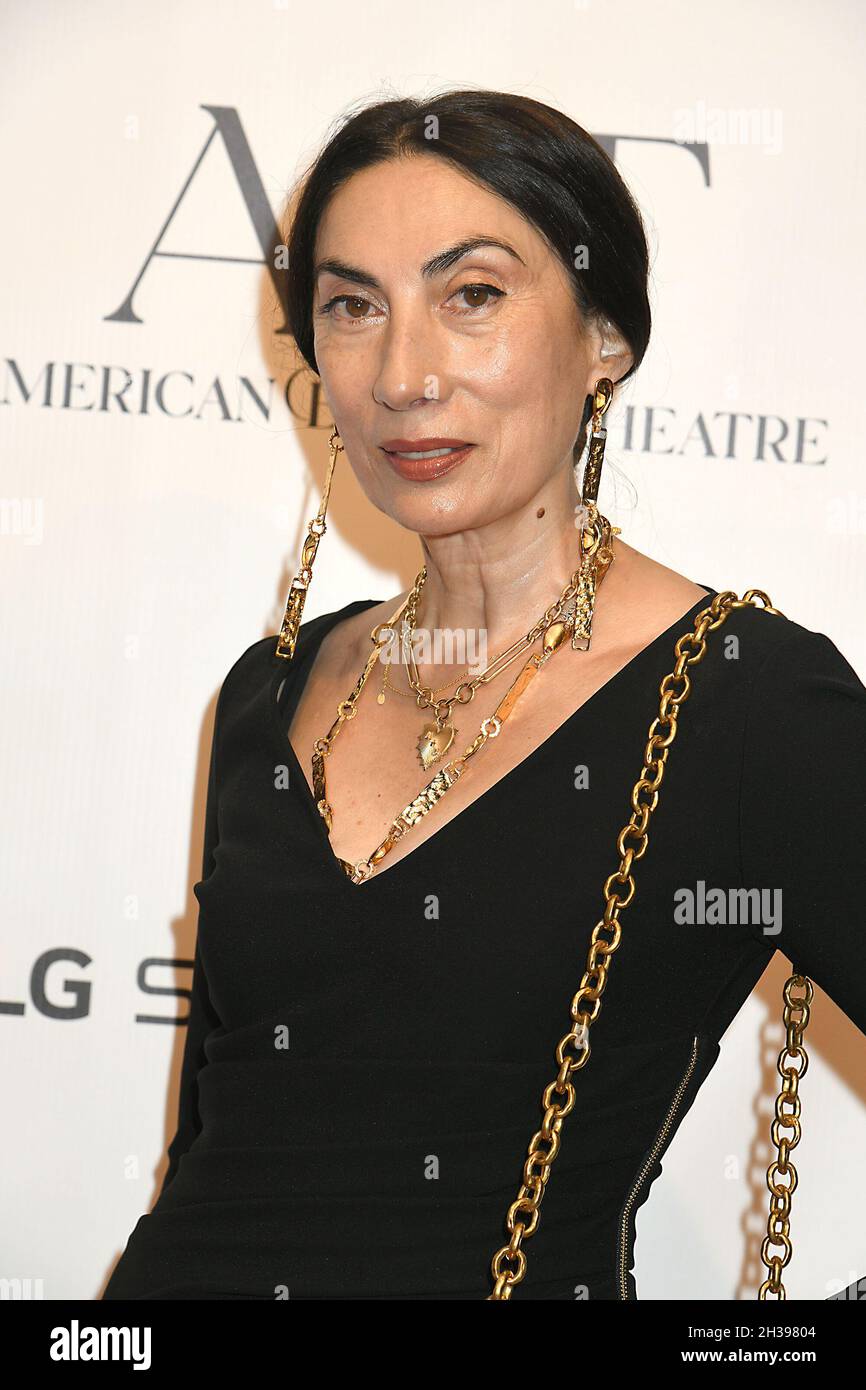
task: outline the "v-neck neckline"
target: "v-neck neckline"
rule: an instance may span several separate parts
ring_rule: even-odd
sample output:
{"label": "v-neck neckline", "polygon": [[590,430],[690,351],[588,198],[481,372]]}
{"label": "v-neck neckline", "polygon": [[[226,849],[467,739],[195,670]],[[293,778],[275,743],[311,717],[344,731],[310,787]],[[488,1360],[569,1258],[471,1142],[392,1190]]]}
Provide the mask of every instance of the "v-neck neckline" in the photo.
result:
{"label": "v-neck neckline", "polygon": [[389,868],[379,868],[367,879],[356,884],[344,870],[333,848],[329,834],[286,728],[278,702],[278,693],[283,682],[298,671],[294,663],[309,663],[301,675],[301,683],[292,691],[288,724],[290,724],[306,685],[319,645],[339,621],[346,621],[357,613],[380,604],[382,600],[357,600],[323,619],[312,619],[308,631],[300,630],[290,669],[285,671],[282,657],[272,656],[274,668],[268,684],[269,719],[276,733],[279,748],[290,764],[290,785],[299,785],[302,799],[313,817],[320,834],[329,871],[350,890],[367,887],[400,871],[401,867],[431,847],[471,812],[476,812],[506,784],[511,784],[518,773],[525,772],[576,724],[599,699],[632,671],[637,664],[670,638],[675,629],[686,626],[700,608],[705,607],[719,591],[702,585],[708,591],[678,618],[637,652],[528,754],[470,802]]}

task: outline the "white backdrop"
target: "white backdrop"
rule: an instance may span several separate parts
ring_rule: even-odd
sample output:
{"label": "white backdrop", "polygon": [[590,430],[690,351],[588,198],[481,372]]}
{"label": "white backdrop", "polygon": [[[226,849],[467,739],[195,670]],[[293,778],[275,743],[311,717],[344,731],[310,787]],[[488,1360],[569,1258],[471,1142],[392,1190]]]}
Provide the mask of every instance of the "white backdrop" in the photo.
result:
{"label": "white backdrop", "polygon": [[[615,159],[643,208],[652,240],[654,333],[647,361],[624,395],[609,439],[602,508],[632,545],[713,588],[763,587],[786,615],[832,638],[861,676],[866,676],[864,426],[861,351],[864,129],[861,108],[866,22],[859,0],[693,3],[658,0],[438,2],[433,11],[388,0],[320,0],[314,5],[270,0],[4,1],[2,14],[4,179],[0,525],[2,580],[2,876],[4,900],[0,1000],[4,1142],[0,1275],[45,1298],[97,1297],[137,1218],[156,1198],[175,1121],[185,1002],[170,991],[187,986],[195,936],[207,763],[216,695],[225,673],[250,643],[277,630],[303,535],[325,477],[327,408],[316,418],[310,373],[294,376],[286,336],[274,336],[263,253],[226,139],[235,139],[274,216],[336,116],[358,98],[426,94],[462,84],[512,90],[561,107],[597,136],[616,137]],[[639,1298],[755,1297],[759,1235],[766,1231],[765,1145],[786,962],[779,956],[724,1038],[722,1055],[676,1138],[638,1224],[636,1273]],[[866,1039],[816,990],[788,1296],[822,1298],[866,1272],[866,1209],[856,1199],[866,1141]],[[371,508],[346,469],[336,477],[323,556],[305,616],[401,591],[418,570],[419,546]]]}

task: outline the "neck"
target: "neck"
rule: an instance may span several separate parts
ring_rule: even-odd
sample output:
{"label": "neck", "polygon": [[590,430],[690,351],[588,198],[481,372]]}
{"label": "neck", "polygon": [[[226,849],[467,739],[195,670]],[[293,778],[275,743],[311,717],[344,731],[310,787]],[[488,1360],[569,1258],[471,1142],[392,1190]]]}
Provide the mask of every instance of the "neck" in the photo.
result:
{"label": "neck", "polygon": [[[508,513],[483,527],[444,536],[421,536],[427,573],[417,610],[417,626],[428,633],[443,629],[484,634],[489,660],[536,624],[546,609],[553,604],[580,565],[580,528],[575,524],[579,499],[571,467],[559,471],[534,498],[517,512]],[[614,539],[614,561],[602,587],[608,592],[624,548]]]}

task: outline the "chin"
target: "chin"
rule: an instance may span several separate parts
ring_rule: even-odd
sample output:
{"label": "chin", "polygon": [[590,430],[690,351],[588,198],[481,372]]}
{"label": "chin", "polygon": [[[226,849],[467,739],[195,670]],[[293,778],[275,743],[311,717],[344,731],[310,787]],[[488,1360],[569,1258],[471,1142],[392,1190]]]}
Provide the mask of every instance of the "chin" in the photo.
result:
{"label": "chin", "polygon": [[467,506],[456,499],[433,502],[430,498],[419,499],[402,498],[398,499],[393,496],[378,504],[381,510],[404,529],[428,536],[448,535],[479,525],[479,520],[473,507],[471,517]]}

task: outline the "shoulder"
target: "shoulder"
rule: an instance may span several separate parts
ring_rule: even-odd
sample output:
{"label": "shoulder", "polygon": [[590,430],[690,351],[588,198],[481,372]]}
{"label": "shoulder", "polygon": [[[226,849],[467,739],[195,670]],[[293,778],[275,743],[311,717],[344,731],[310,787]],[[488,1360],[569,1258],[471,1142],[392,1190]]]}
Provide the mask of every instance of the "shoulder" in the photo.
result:
{"label": "shoulder", "polygon": [[866,688],[846,656],[826,633],[812,629],[792,617],[750,605],[732,610],[716,632],[707,633],[708,684],[715,689],[721,705],[743,733],[743,764],[761,765],[771,759],[776,769],[791,761],[801,772],[817,757],[832,758],[847,748],[854,758],[866,758]]}
{"label": "shoulder", "polygon": [[[757,694],[778,691],[789,693],[792,674],[801,677],[810,674],[816,680],[840,681],[866,694],[866,690],[850,663],[827,634],[810,628],[788,615],[752,603],[731,611],[721,626],[723,658],[742,660],[742,670],[749,675]],[[724,651],[726,637],[735,637],[734,651]]]}
{"label": "shoulder", "polygon": [[[613,542],[624,595],[634,613],[634,634],[639,640],[642,632],[657,630],[661,621],[673,614],[672,628],[679,622],[678,614],[696,619],[720,594],[742,603],[751,593],[754,599],[730,610],[705,631],[706,665],[716,672],[745,678],[740,685],[745,690],[759,675],[765,680],[778,679],[782,670],[801,661],[829,667],[847,662],[827,635],[811,629],[788,614],[773,607],[774,596],[757,587],[740,592],[695,584],[690,578],[658,562],[617,539]],[[685,613],[681,605],[691,602]],[[726,679],[722,689],[730,689]]]}
{"label": "shoulder", "polygon": [[[728,621],[748,619],[755,651],[755,669],[748,687],[739,764],[739,854],[741,881],[747,885],[773,885],[784,901],[783,935],[774,942],[800,970],[811,975],[862,1028],[866,1019],[866,998],[863,991],[863,938],[847,913],[839,911],[841,887],[851,903],[861,900],[857,879],[865,876],[859,828],[863,816],[866,781],[866,687],[831,637],[792,619],[738,609]],[[763,928],[754,927],[766,946]]]}
{"label": "shoulder", "polygon": [[[810,758],[811,731],[818,722],[828,727],[826,738],[866,744],[866,688],[849,661],[829,636],[771,606],[782,601],[777,594],[765,595],[771,607],[764,607],[760,590],[734,591],[724,588],[697,605],[690,622],[695,633],[700,615],[707,616],[703,650],[685,667],[693,694],[684,726],[703,746],[727,737],[731,756],[745,763],[754,756],[756,745],[764,743],[777,761],[794,756],[800,766]],[[741,602],[751,591],[756,600],[730,609],[713,623],[713,611],[720,595]],[[659,660],[659,669],[671,670],[671,654],[667,650]],[[678,642],[673,646],[676,655],[690,650]]]}
{"label": "shoulder", "polygon": [[[233,662],[222,681],[219,700],[221,704],[243,704],[247,699],[255,696],[278,669],[289,674],[296,658],[300,656],[309,642],[315,642],[332,628],[344,623],[349,627],[361,629],[370,626],[376,621],[375,612],[380,608],[385,611],[389,605],[374,599],[363,599],[350,602],[341,608],[323,613],[302,622],[299,631],[293,661],[277,655],[278,633],[270,634],[250,644]],[[366,621],[366,612],[373,614],[371,621]]]}

